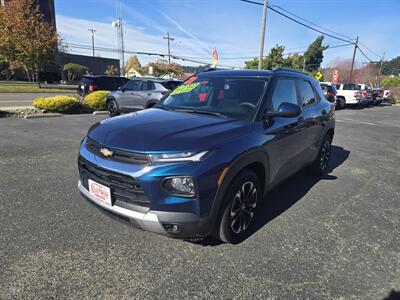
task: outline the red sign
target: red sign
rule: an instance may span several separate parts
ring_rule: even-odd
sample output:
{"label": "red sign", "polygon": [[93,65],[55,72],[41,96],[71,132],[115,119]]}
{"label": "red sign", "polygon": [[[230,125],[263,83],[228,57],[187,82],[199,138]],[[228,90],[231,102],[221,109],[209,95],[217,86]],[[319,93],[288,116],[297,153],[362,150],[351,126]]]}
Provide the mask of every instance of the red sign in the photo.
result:
{"label": "red sign", "polygon": [[337,84],[339,81],[339,74],[337,69],[334,69],[333,72],[332,82],[335,84]]}

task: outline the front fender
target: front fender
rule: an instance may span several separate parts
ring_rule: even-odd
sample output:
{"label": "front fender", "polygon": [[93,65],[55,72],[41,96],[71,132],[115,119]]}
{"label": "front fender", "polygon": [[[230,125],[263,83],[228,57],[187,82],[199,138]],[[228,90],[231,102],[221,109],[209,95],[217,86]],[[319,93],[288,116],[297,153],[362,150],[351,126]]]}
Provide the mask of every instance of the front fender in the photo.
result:
{"label": "front fender", "polygon": [[241,154],[232,161],[227,167],[229,168],[222,182],[217,191],[212,209],[211,216],[212,224],[213,224],[212,228],[214,228],[222,207],[224,203],[224,197],[231,183],[240,172],[248,166],[255,163],[259,163],[263,165],[265,174],[265,182],[260,184],[264,184],[264,197],[269,187],[269,158],[266,152],[262,148],[256,147],[258,148],[253,148]]}

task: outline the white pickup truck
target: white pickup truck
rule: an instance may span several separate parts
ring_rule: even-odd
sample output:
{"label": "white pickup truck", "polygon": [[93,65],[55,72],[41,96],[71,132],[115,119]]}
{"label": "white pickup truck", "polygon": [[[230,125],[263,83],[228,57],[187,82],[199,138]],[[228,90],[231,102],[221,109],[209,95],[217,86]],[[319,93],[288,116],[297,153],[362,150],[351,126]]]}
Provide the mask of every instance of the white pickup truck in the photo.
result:
{"label": "white pickup truck", "polygon": [[343,108],[347,105],[365,105],[368,100],[365,96],[364,98],[361,92],[360,93],[360,88],[359,84],[347,83],[343,83],[345,84],[336,84],[337,94],[337,102],[339,106],[339,108]]}

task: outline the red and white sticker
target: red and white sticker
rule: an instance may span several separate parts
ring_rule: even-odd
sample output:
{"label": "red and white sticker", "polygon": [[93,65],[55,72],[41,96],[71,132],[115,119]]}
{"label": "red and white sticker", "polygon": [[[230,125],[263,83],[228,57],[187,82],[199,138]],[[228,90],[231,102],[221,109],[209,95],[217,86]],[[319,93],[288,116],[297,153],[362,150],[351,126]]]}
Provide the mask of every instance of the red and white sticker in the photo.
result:
{"label": "red and white sticker", "polygon": [[96,182],[89,179],[88,181],[89,189],[89,193],[95,197],[97,199],[109,205],[111,205],[111,195],[110,188]]}

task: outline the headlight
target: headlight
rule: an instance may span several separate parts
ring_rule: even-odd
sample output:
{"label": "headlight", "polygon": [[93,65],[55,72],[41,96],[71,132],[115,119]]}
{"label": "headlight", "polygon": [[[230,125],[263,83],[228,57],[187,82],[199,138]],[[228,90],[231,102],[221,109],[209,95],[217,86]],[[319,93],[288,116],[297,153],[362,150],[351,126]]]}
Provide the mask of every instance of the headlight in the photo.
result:
{"label": "headlight", "polygon": [[149,156],[150,160],[154,163],[167,162],[178,162],[193,161],[193,162],[202,160],[207,151],[204,151],[199,153],[193,152],[170,153],[156,154],[149,154]]}
{"label": "headlight", "polygon": [[194,179],[191,177],[181,176],[183,177],[173,177],[165,179],[163,183],[163,187],[165,188],[167,192],[173,195],[188,197],[191,197],[195,195],[195,186]]}

